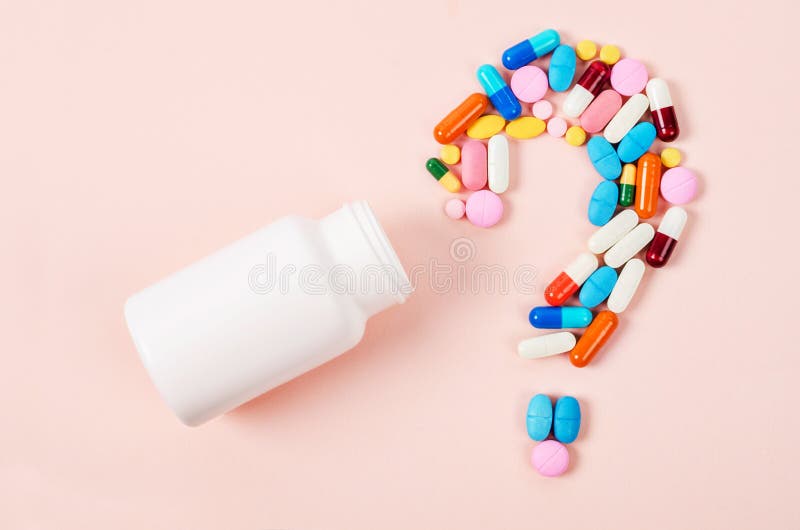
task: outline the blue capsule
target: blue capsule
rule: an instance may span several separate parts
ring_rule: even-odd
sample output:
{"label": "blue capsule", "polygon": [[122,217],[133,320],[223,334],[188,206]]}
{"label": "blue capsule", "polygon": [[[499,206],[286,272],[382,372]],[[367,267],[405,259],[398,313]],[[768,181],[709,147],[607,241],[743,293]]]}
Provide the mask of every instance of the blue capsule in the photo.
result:
{"label": "blue capsule", "polygon": [[579,433],[581,421],[581,414],[579,402],[573,397],[569,396],[565,396],[558,399],[555,406],[555,413],[553,423],[553,432],[555,439],[562,443],[568,444],[574,441],[577,437]]}
{"label": "blue capsule", "polygon": [[616,270],[608,266],[604,266],[599,268],[593,273],[589,277],[583,285],[579,294],[579,299],[582,305],[588,308],[593,308],[600,304],[609,296],[617,281],[618,277]]}
{"label": "blue capsule", "polygon": [[591,323],[593,316],[591,311],[584,307],[560,306],[539,306],[532,309],[529,314],[529,321],[532,326],[539,329],[585,328]]}
{"label": "blue capsule", "polygon": [[560,44],[560,37],[557,31],[549,29],[515,45],[508,49],[503,53],[502,60],[504,67],[510,70],[514,70],[522,67],[554,50]]}
{"label": "blue capsule", "polygon": [[530,438],[537,441],[545,440],[549,435],[551,430],[553,418],[553,406],[549,396],[542,394],[537,394],[531,399],[527,410],[526,423],[527,431]]}
{"label": "blue capsule", "polygon": [[590,200],[588,210],[588,218],[591,223],[596,226],[604,226],[613,216],[615,212],[619,195],[619,189],[617,184],[610,180],[603,180],[595,189]]}
{"label": "blue capsule", "polygon": [[562,92],[568,89],[572,83],[576,70],[576,53],[572,47],[565,45],[560,45],[555,50],[551,59],[548,71],[549,82],[551,89],[557,92]]}
{"label": "blue capsule", "polygon": [[521,113],[522,109],[519,102],[503,78],[494,66],[486,64],[479,67],[477,71],[477,76],[479,81],[495,109],[508,121],[518,118]]}
{"label": "blue capsule", "polygon": [[653,143],[656,137],[656,130],[654,125],[649,122],[642,122],[633,127],[622,139],[619,144],[617,150],[619,157],[623,162],[628,163],[634,162],[647,152]]}
{"label": "blue capsule", "polygon": [[594,167],[602,177],[608,180],[613,180],[619,177],[622,171],[622,165],[618,155],[612,144],[607,141],[603,136],[593,136],[587,144],[587,152],[591,162]]}

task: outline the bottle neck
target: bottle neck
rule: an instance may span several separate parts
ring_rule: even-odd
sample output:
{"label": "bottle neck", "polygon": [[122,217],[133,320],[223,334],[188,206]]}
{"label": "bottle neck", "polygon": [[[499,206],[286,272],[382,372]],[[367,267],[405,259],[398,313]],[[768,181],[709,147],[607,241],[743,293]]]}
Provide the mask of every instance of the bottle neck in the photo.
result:
{"label": "bottle neck", "polygon": [[410,282],[395,252],[368,203],[364,200],[345,204],[342,208],[321,219],[320,226],[322,234],[332,258],[332,265],[337,269],[331,273],[333,288],[336,292],[351,296],[367,317],[371,316],[393,305],[403,303],[411,291]]}

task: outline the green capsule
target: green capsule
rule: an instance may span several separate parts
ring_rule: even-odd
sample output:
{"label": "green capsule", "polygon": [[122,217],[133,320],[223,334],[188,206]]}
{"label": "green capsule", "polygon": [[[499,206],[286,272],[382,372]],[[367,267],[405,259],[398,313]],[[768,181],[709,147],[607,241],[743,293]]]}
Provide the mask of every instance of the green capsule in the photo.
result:
{"label": "green capsule", "polygon": [[624,165],[620,181],[619,205],[625,207],[633,205],[635,200],[636,165],[632,164],[626,164]]}
{"label": "green capsule", "polygon": [[437,158],[431,158],[426,162],[426,167],[429,173],[446,189],[452,193],[456,193],[460,191],[461,187],[461,181]]}

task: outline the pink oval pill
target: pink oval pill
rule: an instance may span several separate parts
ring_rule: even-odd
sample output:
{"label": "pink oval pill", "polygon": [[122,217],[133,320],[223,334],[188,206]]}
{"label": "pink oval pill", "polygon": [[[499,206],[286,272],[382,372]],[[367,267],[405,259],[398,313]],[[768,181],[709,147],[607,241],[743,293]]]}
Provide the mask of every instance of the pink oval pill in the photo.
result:
{"label": "pink oval pill", "polygon": [[455,220],[460,219],[464,216],[466,207],[464,202],[460,199],[455,198],[448,200],[445,204],[445,212],[448,217]]}
{"label": "pink oval pill", "polygon": [[548,79],[547,75],[540,67],[529,65],[516,70],[512,76],[510,82],[510,86],[512,91],[520,101],[531,103],[538,101],[545,95],[548,87]]}
{"label": "pink oval pill", "polygon": [[548,101],[544,100],[540,100],[533,104],[532,108],[532,112],[533,116],[542,120],[546,120],[552,116],[553,112],[553,108],[552,104]]}
{"label": "pink oval pill", "polygon": [[547,123],[547,130],[550,135],[556,137],[563,137],[567,130],[568,126],[567,122],[563,118],[559,117],[552,117]]}
{"label": "pink oval pill", "polygon": [[499,222],[502,217],[504,209],[502,201],[498,195],[488,190],[482,190],[474,193],[466,200],[466,215],[468,220],[473,224],[477,226],[487,228],[492,226]]}
{"label": "pink oval pill", "polygon": [[619,61],[613,66],[610,79],[611,85],[616,91],[625,96],[631,96],[642,92],[646,85],[648,80],[648,73],[644,64],[634,59],[626,58]]}
{"label": "pink oval pill", "polygon": [[697,178],[693,172],[683,167],[674,167],[664,172],[661,178],[660,189],[662,197],[670,203],[678,205],[686,204],[693,199],[696,194],[697,186]]}
{"label": "pink oval pill", "polygon": [[536,445],[532,451],[531,460],[532,465],[544,476],[549,477],[554,477],[562,475],[567,469],[569,462],[569,454],[567,448],[562,444],[554,440],[547,440]]}
{"label": "pink oval pill", "polygon": [[596,133],[602,131],[608,123],[620,109],[622,105],[622,98],[619,93],[614,90],[609,89],[600,93],[592,102],[580,117],[580,124],[587,133]]}
{"label": "pink oval pill", "polygon": [[487,182],[487,148],[482,142],[475,140],[468,140],[463,146],[461,151],[462,171],[462,182],[465,187],[470,190],[479,190],[485,187]]}

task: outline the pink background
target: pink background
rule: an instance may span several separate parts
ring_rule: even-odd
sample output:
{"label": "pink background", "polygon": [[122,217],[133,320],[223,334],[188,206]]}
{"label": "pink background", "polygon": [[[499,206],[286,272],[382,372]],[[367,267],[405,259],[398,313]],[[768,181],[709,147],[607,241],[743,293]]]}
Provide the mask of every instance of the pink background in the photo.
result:
{"label": "pink background", "polygon": [[[797,151],[796,54],[790,44],[798,14],[789,0],[765,0],[750,4],[679,0],[651,10],[640,2],[531,2],[248,2],[43,0],[0,3],[0,200],[3,364],[0,391],[0,527],[12,529],[77,528],[153,529],[676,528],[796,528],[800,525],[797,415],[800,356],[795,344],[796,252]],[[513,180],[503,224],[489,231],[443,217],[446,194],[423,170],[424,159],[438,152],[430,128],[477,85],[473,70],[484,61],[498,63],[503,49],[547,27],[557,28],[569,44],[584,38],[616,43],[670,81],[684,132],[677,145],[702,179],[700,198],[689,206],[690,224],[668,269],[649,272],[617,335],[591,367],[578,371],[563,357],[534,362],[516,357],[516,342],[534,334],[525,317],[547,283],[583,246],[592,229],[585,218],[586,203],[597,178],[584,153],[548,136],[513,145]],[[375,317],[362,344],[350,353],[202,428],[185,428],[174,419],[148,380],[125,329],[121,308],[127,295],[282,215],[295,212],[318,217],[357,197],[370,200],[406,265],[448,262],[450,241],[471,238],[478,253],[468,264],[536,265],[537,294],[436,294],[424,283],[404,306]],[[569,473],[560,479],[540,478],[527,462],[532,446],[522,423],[528,399],[536,392],[578,396],[586,416]]]}

